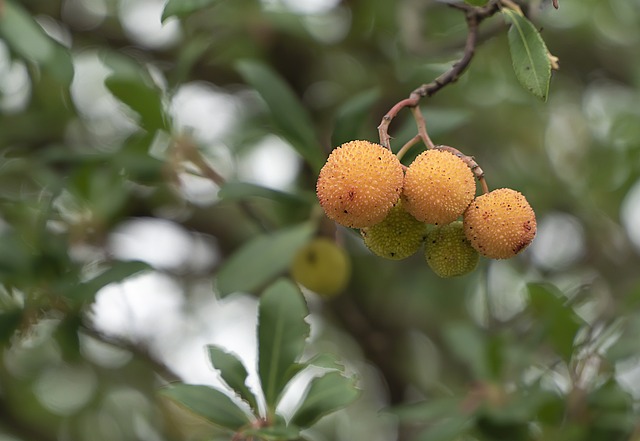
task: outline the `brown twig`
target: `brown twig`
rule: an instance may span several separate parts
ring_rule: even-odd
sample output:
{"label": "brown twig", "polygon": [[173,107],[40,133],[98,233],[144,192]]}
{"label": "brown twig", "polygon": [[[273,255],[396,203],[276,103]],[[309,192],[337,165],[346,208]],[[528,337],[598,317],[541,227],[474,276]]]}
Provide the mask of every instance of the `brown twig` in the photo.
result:
{"label": "brown twig", "polygon": [[440,150],[447,151],[453,154],[461,159],[471,170],[476,178],[480,182],[484,194],[489,193],[488,185],[484,176],[484,172],[480,166],[478,165],[473,156],[466,155],[455,148],[449,146],[439,145],[434,148]]}
{"label": "brown twig", "polygon": [[491,0],[485,7],[475,7],[462,3],[452,3],[448,6],[464,11],[468,30],[464,51],[462,58],[457,62],[448,70],[429,83],[424,84],[412,91],[409,97],[400,101],[396,104],[384,115],[378,128],[380,144],[390,150],[390,137],[388,133],[388,129],[392,121],[403,108],[408,107],[413,108],[417,106],[423,97],[431,97],[441,89],[451,83],[456,82],[469,65],[474,55],[478,39],[478,34],[479,24],[485,19],[495,14],[499,10],[500,0]]}

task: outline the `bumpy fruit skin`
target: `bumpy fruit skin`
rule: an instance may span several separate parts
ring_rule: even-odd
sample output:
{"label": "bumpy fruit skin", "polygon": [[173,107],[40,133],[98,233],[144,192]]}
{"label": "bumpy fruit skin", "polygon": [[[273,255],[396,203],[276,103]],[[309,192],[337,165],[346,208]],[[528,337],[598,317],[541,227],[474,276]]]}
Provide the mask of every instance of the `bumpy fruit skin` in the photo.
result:
{"label": "bumpy fruit skin", "polygon": [[507,188],[503,188],[494,190],[475,199],[465,212],[464,217],[465,233],[472,245],[481,254],[492,259],[506,259],[514,256],[526,248],[532,241],[536,233],[537,226],[534,212],[524,196],[520,192]]}
{"label": "bumpy fruit skin", "polygon": [[406,210],[419,220],[430,224],[443,225],[450,223],[462,215],[474,198],[476,189],[475,179],[471,170],[460,158],[450,152],[436,149],[430,149],[420,154],[407,169],[405,176],[402,198]]}
{"label": "bumpy fruit skin", "polygon": [[316,187],[319,202],[329,218],[342,225],[354,228],[362,228],[374,225],[382,221],[390,210],[397,202],[402,190],[404,175],[401,164],[395,155],[383,147],[366,141],[359,140],[348,142],[333,150],[320,172]]}
{"label": "bumpy fruit skin", "polygon": [[428,225],[417,220],[404,209],[400,202],[394,207],[392,208],[385,219],[381,222],[371,227],[365,228],[361,230],[361,234],[364,240],[365,245],[376,255],[393,260],[399,260],[404,259],[416,253],[424,240]]}
{"label": "bumpy fruit skin", "polygon": [[347,286],[351,272],[351,263],[347,253],[333,242],[325,238],[315,238],[299,250],[294,257],[290,270],[291,275],[294,280],[310,290],[326,297],[336,296]]}
{"label": "bumpy fruit skin", "polygon": [[471,245],[465,234],[462,221],[455,221],[446,225],[434,227],[428,232],[425,242],[425,258],[430,268],[440,277],[446,278],[464,275],[474,270],[477,265],[479,258],[479,254]]}

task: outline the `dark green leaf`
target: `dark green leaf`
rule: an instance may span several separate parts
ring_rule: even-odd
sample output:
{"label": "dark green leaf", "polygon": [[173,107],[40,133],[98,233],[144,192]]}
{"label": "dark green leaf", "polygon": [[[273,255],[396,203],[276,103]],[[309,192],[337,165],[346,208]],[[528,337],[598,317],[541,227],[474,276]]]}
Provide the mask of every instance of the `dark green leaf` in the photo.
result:
{"label": "dark green leaf", "polygon": [[310,427],[322,417],[346,406],[356,399],[359,395],[359,391],[356,387],[355,382],[352,378],[348,378],[339,373],[334,371],[312,380],[306,394],[298,408],[290,420],[293,424],[303,428]]}
{"label": "dark green leaf", "polygon": [[473,421],[471,418],[464,416],[456,415],[437,424],[430,427],[411,440],[414,441],[449,441],[458,440],[460,436],[469,430]]}
{"label": "dark green leaf", "polygon": [[299,366],[296,362],[301,355],[310,330],[309,325],[305,320],[308,310],[302,294],[292,282],[286,279],[280,279],[264,291],[260,299],[258,325],[258,370],[268,409],[273,411],[286,385],[299,370]]}
{"label": "dark green leaf", "polygon": [[291,426],[274,426],[272,427],[268,427],[257,429],[249,429],[242,432],[245,436],[254,436],[261,440],[270,441],[278,441],[297,440],[300,436],[300,431],[298,428]]}
{"label": "dark green leaf", "polygon": [[220,371],[221,376],[225,383],[230,387],[245,401],[249,404],[254,413],[257,413],[258,408],[255,396],[247,386],[246,381],[248,374],[245,367],[236,356],[225,351],[218,347],[210,345],[208,349],[209,358],[213,367]]}
{"label": "dark green leaf", "polygon": [[246,243],[229,258],[222,266],[217,276],[217,288],[221,296],[240,291],[249,292],[261,287],[288,268],[297,250],[307,242],[315,230],[315,226],[308,223],[283,229],[273,233],[259,236]]}
{"label": "dark green leaf", "polygon": [[242,61],[237,64],[238,70],[246,82],[256,89],[268,106],[276,126],[284,137],[288,139],[299,154],[307,161],[314,171],[318,172],[324,164],[326,157],[318,141],[312,121],[310,116],[290,87],[276,72],[266,65],[252,61]]}
{"label": "dark green leaf", "polygon": [[489,1],[487,0],[465,0],[466,3],[469,4],[473,6],[483,6]]}
{"label": "dark green leaf", "polygon": [[215,424],[233,431],[237,431],[243,426],[250,422],[248,417],[245,412],[241,409],[226,395],[218,390],[205,385],[175,384],[159,391],[161,394],[170,398],[176,401],[195,413],[200,415]]}
{"label": "dark green leaf", "polygon": [[111,53],[104,53],[102,57],[105,63],[113,72],[105,81],[105,85],[114,96],[139,115],[141,124],[146,129],[151,131],[168,128],[162,102],[162,92],[153,82],[149,74],[135,61],[122,55]]}
{"label": "dark green leaf", "polygon": [[309,205],[316,202],[316,197],[314,193],[302,195],[285,192],[245,182],[226,182],[220,189],[218,194],[221,199],[228,200],[242,200],[255,197],[270,199],[283,204],[304,204]]}
{"label": "dark green leaf", "polygon": [[146,270],[152,268],[146,263],[138,261],[117,261],[112,263],[110,267],[94,278],[75,287],[67,293],[67,297],[73,300],[80,301],[92,301],[97,292],[102,288],[111,283],[121,282],[127,278]]}
{"label": "dark green leaf", "polygon": [[42,28],[23,7],[12,0],[4,0],[0,14],[0,35],[14,52],[24,59],[34,62],[46,69],[59,82],[68,86],[72,81],[74,69],[69,51],[46,34]]}
{"label": "dark green leaf", "polygon": [[161,17],[163,23],[170,17],[174,16],[180,18],[185,17],[193,13],[205,8],[211,7],[221,2],[223,0],[169,0],[166,4]]}
{"label": "dark green leaf", "polygon": [[546,101],[548,94],[551,75],[551,64],[548,50],[541,36],[535,27],[527,18],[508,8],[503,8],[503,14],[512,24],[508,34],[509,45],[514,69],[517,77],[522,86],[536,96]]}
{"label": "dark green leaf", "polygon": [[543,330],[546,339],[549,343],[565,361],[569,361],[573,352],[573,344],[575,337],[581,327],[582,322],[573,309],[565,304],[564,297],[560,291],[552,285],[546,284],[532,284],[527,285],[530,301],[530,307],[538,322],[538,326]]}
{"label": "dark green leaf", "polygon": [[363,92],[353,97],[342,105],[337,111],[332,138],[332,143],[334,147],[338,146],[346,142],[357,139],[361,139],[360,130],[367,118],[371,116],[373,106],[380,97],[380,91],[377,87]]}

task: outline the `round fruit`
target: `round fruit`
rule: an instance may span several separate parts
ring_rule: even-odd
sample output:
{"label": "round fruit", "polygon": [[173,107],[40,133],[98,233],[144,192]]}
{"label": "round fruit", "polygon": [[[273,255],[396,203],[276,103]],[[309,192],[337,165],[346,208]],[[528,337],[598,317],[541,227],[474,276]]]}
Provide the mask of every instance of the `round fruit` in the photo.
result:
{"label": "round fruit", "polygon": [[479,254],[471,245],[465,234],[462,221],[456,221],[449,224],[432,228],[427,234],[425,242],[425,258],[430,268],[439,276],[445,278],[464,275],[474,270],[477,265],[479,258]]}
{"label": "round fruit", "polygon": [[345,251],[333,242],[325,238],[318,238],[311,241],[299,250],[293,259],[290,271],[294,280],[310,290],[324,296],[333,296],[344,290],[350,278],[351,268],[349,257]]}
{"label": "round fruit", "polygon": [[365,245],[375,254],[382,257],[394,260],[399,260],[404,259],[416,253],[424,240],[426,232],[427,225],[417,220],[404,209],[400,202],[392,208],[385,219],[381,222],[371,227],[361,229],[361,234],[364,240]]}
{"label": "round fruit", "polygon": [[481,254],[492,259],[506,259],[514,256],[527,247],[532,241],[536,233],[536,221],[535,214],[525,197],[519,192],[505,187],[480,196],[469,206],[464,215],[465,232],[472,245]]}
{"label": "round fruit", "polygon": [[404,176],[402,166],[396,156],[389,150],[379,145],[360,140],[346,143],[333,150],[320,172],[316,188],[319,202],[329,218],[342,225],[354,228],[360,228],[372,226],[383,220],[389,211],[398,201],[402,188]]}
{"label": "round fruit", "polygon": [[419,220],[430,224],[443,225],[450,223],[458,218],[462,214],[472,201],[475,195],[476,187],[474,176],[471,170],[462,159],[450,152],[436,149],[430,149],[420,154],[407,169],[404,182],[402,197],[406,210]]}

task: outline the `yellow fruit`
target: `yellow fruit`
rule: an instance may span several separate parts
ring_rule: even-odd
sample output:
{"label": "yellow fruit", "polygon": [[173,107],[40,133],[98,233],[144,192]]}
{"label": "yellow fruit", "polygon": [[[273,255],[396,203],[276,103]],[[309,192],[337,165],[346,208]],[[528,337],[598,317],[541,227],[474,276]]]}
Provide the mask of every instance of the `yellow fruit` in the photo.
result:
{"label": "yellow fruit", "polygon": [[319,202],[329,218],[342,225],[354,228],[360,228],[372,226],[383,220],[391,208],[397,203],[402,189],[404,174],[400,162],[392,152],[379,145],[360,140],[346,143],[333,150],[320,172],[316,188]]}
{"label": "yellow fruit", "polygon": [[431,149],[420,154],[407,169],[405,177],[402,198],[406,210],[419,220],[430,224],[443,225],[450,223],[462,215],[475,196],[476,186],[474,176],[470,168],[459,157],[447,151]]}
{"label": "yellow fruit", "polygon": [[425,242],[425,258],[430,268],[439,276],[445,278],[459,276],[466,274],[474,270],[477,265],[479,258],[479,254],[471,245],[465,234],[462,221],[456,221],[449,224],[435,227],[428,232]]}
{"label": "yellow fruit", "polygon": [[381,222],[371,227],[365,228],[361,230],[361,234],[364,240],[365,245],[375,254],[382,257],[394,260],[399,260],[404,259],[416,253],[424,240],[427,226],[426,224],[415,219],[414,217],[404,210],[400,202],[392,208],[386,218]]}
{"label": "yellow fruit", "polygon": [[308,243],[297,252],[294,258],[290,269],[291,275],[294,280],[310,290],[324,296],[333,296],[344,290],[350,278],[351,266],[347,253],[333,242],[325,238],[317,238]]}
{"label": "yellow fruit", "polygon": [[492,259],[505,259],[515,256],[530,244],[536,233],[536,222],[535,213],[523,195],[517,191],[505,187],[480,196],[469,206],[464,215],[465,232],[472,245],[481,254]]}

